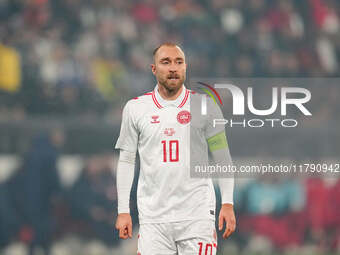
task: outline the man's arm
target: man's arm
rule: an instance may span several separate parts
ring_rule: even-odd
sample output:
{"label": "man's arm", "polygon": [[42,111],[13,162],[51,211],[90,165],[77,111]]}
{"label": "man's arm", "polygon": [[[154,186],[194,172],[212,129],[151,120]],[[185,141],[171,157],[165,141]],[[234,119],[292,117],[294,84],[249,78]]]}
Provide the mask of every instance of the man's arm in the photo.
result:
{"label": "man's arm", "polygon": [[132,238],[132,220],[130,214],[130,209],[129,205],[130,201],[130,194],[134,176],[135,161],[136,153],[129,152],[121,149],[119,158],[118,162],[116,180],[117,185],[118,205],[118,216],[116,222],[116,227],[119,231],[119,237],[123,239],[127,239],[128,237]]}
{"label": "man's arm", "polygon": [[[233,207],[233,200],[234,180],[233,175],[226,178],[219,178],[218,183],[221,194],[221,198],[222,206],[219,215],[218,223],[220,232],[223,229],[224,221],[226,222],[226,228],[223,234],[223,238],[227,238],[235,231],[236,225],[236,221],[234,212]],[[225,165],[227,166],[232,164],[231,158],[225,133],[224,131],[223,131],[208,139],[208,143],[209,147],[214,163],[222,166]]]}
{"label": "man's arm", "polygon": [[125,106],[123,110],[122,117],[122,121],[120,133],[118,140],[117,140],[115,148],[120,150],[120,154],[117,169],[117,174],[116,178],[117,182],[118,206],[118,216],[116,222],[116,227],[119,231],[119,237],[125,239],[132,236],[132,220],[131,220],[129,204],[130,194],[134,176],[135,160],[136,153],[137,149],[139,135],[138,128],[135,121],[135,107],[137,106],[132,103],[135,102],[130,100]]}

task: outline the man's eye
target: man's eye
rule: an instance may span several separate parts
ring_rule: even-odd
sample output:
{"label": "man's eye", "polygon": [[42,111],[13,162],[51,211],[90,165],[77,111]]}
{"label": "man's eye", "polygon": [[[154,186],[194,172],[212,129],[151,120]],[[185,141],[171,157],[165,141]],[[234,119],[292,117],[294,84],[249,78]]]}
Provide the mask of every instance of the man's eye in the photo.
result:
{"label": "man's eye", "polygon": [[169,62],[168,61],[164,61],[161,63],[165,64],[169,64]]}

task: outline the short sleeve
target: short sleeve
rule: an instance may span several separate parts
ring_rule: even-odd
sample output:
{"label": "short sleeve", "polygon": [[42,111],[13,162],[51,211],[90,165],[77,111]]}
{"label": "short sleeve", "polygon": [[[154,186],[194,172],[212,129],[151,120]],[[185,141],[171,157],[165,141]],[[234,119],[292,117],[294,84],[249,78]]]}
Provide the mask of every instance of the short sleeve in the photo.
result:
{"label": "short sleeve", "polygon": [[225,126],[222,124],[218,124],[214,126],[214,120],[219,119],[224,119],[222,112],[220,108],[212,99],[208,97],[207,100],[207,117],[205,127],[205,137],[206,139],[210,138],[223,131],[225,131]]}
{"label": "short sleeve", "polygon": [[131,101],[129,101],[125,106],[123,110],[121,127],[120,132],[120,134],[115,146],[116,149],[122,149],[131,152],[136,152],[137,150],[138,140],[138,136],[139,134],[135,124],[133,113],[134,113],[133,109],[131,109],[133,105],[132,106]]}

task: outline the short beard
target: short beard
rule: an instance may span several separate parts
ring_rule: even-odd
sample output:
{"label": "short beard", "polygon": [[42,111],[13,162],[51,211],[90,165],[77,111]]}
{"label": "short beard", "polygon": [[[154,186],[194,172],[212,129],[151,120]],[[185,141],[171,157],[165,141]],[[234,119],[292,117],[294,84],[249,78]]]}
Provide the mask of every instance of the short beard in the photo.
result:
{"label": "short beard", "polygon": [[[158,81],[160,85],[164,87],[166,89],[169,94],[174,94],[180,87],[180,86],[177,88],[172,87],[168,86],[167,81],[168,83],[168,79],[164,79],[166,80],[160,80]],[[183,85],[184,83],[185,78],[183,79],[180,78],[179,81],[180,81],[180,85]]]}
{"label": "short beard", "polygon": [[162,86],[166,89],[169,94],[173,93],[174,91],[175,93],[175,88],[168,86],[167,81],[163,82],[159,81],[161,82],[159,82],[161,86]]}

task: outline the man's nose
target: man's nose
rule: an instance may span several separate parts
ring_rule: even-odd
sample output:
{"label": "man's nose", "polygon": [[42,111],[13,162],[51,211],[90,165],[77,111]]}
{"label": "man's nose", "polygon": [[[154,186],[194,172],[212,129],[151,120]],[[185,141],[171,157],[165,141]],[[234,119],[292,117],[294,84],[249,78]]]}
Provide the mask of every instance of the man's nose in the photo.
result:
{"label": "man's nose", "polygon": [[169,68],[169,72],[174,73],[176,73],[178,71],[178,67],[174,64],[171,64]]}

